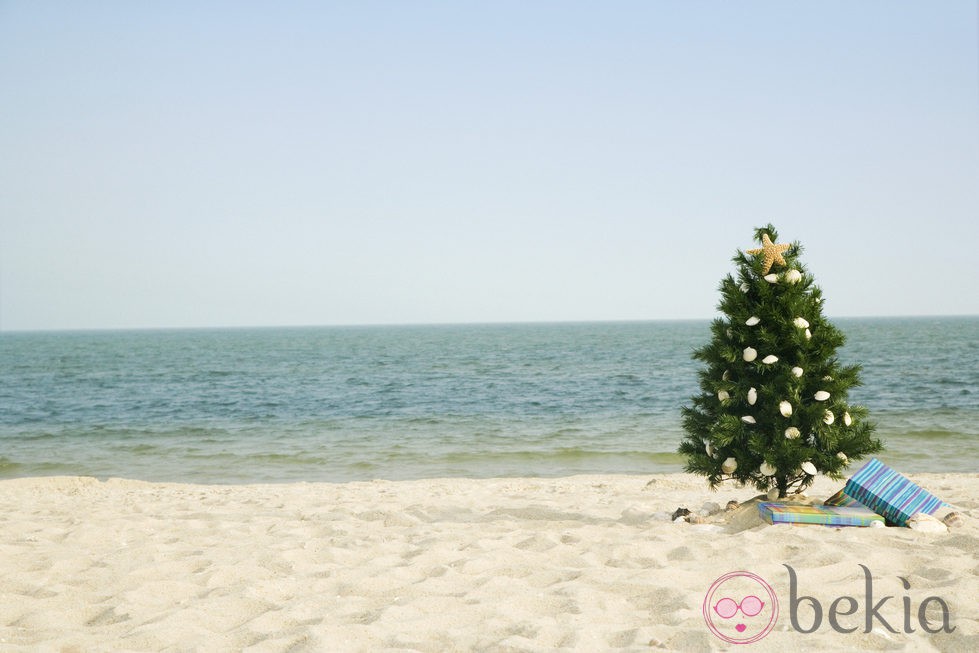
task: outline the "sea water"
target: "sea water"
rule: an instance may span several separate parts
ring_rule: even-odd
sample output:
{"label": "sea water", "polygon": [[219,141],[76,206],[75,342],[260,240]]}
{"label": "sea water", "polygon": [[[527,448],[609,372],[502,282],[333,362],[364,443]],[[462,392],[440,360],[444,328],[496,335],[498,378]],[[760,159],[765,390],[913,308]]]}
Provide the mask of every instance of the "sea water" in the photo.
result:
{"label": "sea water", "polygon": [[[697,391],[697,368],[690,352],[710,340],[708,321],[673,322],[351,327],[0,333],[0,478],[42,475],[84,475],[163,481],[225,483],[403,479],[448,476],[549,476],[588,473],[682,472],[680,409]],[[879,457],[902,471],[976,471],[979,449],[979,317],[833,320],[849,339],[839,355],[843,363],[861,363],[863,385],[850,391],[850,400],[868,407],[886,449]]]}

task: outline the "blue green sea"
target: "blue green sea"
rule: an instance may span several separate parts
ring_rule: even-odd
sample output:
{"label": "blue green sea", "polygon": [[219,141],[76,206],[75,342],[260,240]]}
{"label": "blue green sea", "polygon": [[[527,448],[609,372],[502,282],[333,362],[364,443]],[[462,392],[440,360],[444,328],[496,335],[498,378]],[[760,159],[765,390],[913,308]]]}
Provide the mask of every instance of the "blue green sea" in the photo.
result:
{"label": "blue green sea", "polygon": [[[699,390],[691,351],[710,340],[709,323],[705,321],[346,327],[0,333],[0,478],[46,475],[84,475],[178,482],[227,483],[409,479],[429,477],[554,476],[587,473],[653,473],[682,471],[683,460],[674,452],[681,438],[680,407]],[[979,317],[832,319],[848,338],[840,360],[863,365],[863,385],[851,391],[850,401],[868,406],[886,448],[879,458],[904,472],[975,472],[979,455]]]}

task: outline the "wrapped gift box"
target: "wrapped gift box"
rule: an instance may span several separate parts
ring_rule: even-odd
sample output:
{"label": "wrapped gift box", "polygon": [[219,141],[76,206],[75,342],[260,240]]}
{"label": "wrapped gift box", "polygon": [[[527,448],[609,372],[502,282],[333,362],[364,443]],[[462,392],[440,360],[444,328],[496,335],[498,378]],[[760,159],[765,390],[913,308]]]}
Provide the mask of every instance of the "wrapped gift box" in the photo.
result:
{"label": "wrapped gift box", "polygon": [[819,524],[837,526],[869,526],[876,521],[884,525],[884,518],[868,508],[855,506],[842,507],[838,506],[787,504],[771,502],[760,502],[759,511],[763,519],[770,524],[788,523],[793,524]]}
{"label": "wrapped gift box", "polygon": [[843,490],[846,495],[883,516],[888,522],[905,527],[910,517],[917,513],[933,514],[947,504],[883,463],[876,459],[872,459],[855,472],[847,482]]}
{"label": "wrapped gift box", "polygon": [[841,489],[823,502],[823,505],[830,506],[849,507],[847,506],[866,507],[855,499],[847,495],[844,490]]}

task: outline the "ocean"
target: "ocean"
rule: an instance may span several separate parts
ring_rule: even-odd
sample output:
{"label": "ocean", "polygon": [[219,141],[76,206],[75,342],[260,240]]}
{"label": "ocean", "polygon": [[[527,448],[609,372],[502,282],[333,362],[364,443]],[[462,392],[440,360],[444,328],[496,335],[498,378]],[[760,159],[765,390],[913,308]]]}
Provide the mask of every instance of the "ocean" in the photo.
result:
{"label": "ocean", "polygon": [[[588,473],[645,474],[682,471],[680,409],[698,390],[693,350],[710,340],[708,320],[651,322],[463,325],[1,333],[0,338],[0,478],[49,475],[82,475],[170,482],[237,483],[512,476],[557,476]],[[838,357],[845,363],[861,363],[863,385],[850,391],[850,401],[868,406],[886,450],[878,457],[904,472],[975,472],[979,454],[979,317],[832,319],[849,339]]]}

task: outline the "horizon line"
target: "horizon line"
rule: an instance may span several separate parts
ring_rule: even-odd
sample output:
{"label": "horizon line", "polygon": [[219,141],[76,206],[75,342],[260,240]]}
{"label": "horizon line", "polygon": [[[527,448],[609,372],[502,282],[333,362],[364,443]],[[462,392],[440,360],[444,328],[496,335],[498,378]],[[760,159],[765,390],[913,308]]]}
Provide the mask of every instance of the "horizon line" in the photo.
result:
{"label": "horizon line", "polygon": [[[235,330],[290,329],[369,328],[457,327],[468,326],[508,326],[614,324],[672,323],[685,322],[710,322],[717,318],[713,317],[576,319],[560,320],[520,320],[437,322],[372,322],[281,324],[168,326],[68,327],[9,329],[0,328],[0,334],[61,333],[184,331]],[[830,320],[942,319],[978,318],[979,314],[954,314],[884,315],[850,315],[826,316]]]}

